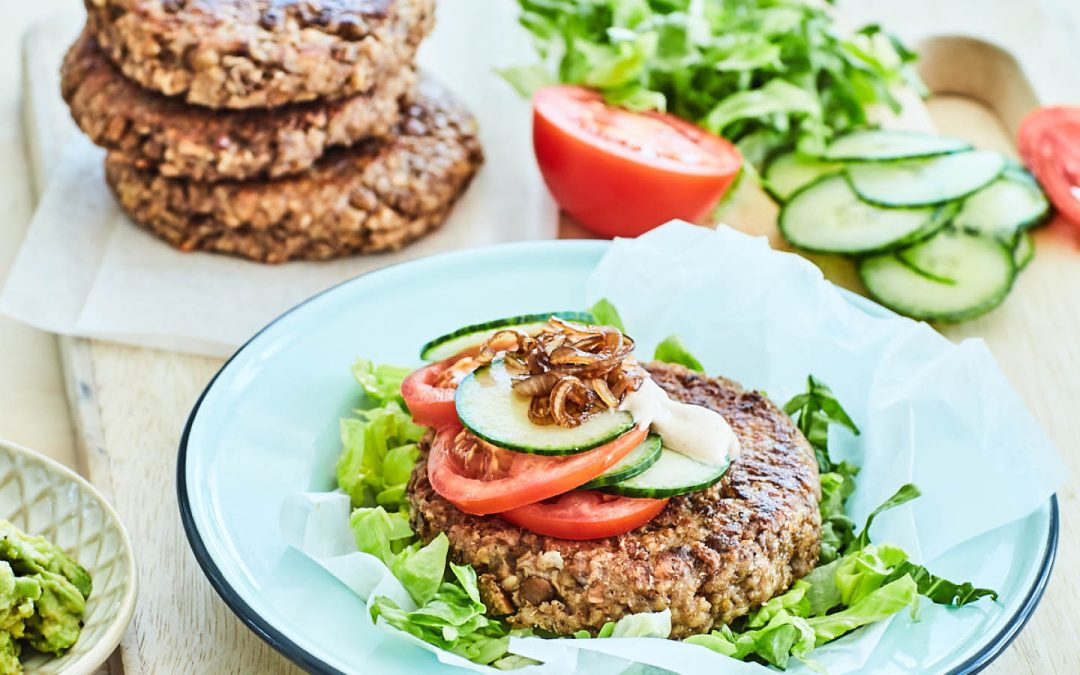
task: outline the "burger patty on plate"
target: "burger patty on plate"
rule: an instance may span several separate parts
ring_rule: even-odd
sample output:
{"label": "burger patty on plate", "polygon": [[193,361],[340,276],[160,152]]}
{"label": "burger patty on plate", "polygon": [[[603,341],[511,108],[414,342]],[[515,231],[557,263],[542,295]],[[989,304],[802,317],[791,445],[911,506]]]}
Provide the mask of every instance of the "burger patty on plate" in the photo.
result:
{"label": "burger patty on plate", "polygon": [[478,573],[482,597],[490,613],[505,617],[515,626],[537,628],[565,636],[583,628],[595,633],[604,623],[634,613],[671,609],[673,639],[701,633],[729,622],[781,592],[816,565],[820,545],[819,480],[814,451],[789,417],[762,395],[723,378],[711,378],[676,365],[654,363],[647,366],[656,382],[677,400],[707,407],[724,415],[739,437],[743,451],[718,485],[672,499],[662,513],[640,529],[616,537],[587,541],[569,541],[534,534],[494,516],[474,516],[461,512],[435,492],[428,481],[426,461],[417,463],[409,487],[412,526],[426,542],[444,531],[449,538],[452,560],[473,565]]}

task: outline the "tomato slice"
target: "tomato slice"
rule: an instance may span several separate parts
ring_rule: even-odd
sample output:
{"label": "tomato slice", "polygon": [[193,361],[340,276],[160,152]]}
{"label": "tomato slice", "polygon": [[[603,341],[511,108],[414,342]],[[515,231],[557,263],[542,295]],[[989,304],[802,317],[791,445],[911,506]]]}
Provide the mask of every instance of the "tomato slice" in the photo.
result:
{"label": "tomato slice", "polygon": [[1024,162],[1044,188],[1054,205],[1063,216],[1076,227],[1080,229],[1080,108],[1063,106],[1038,108],[1022,120],[1019,136],[1019,149]]}
{"label": "tomato slice", "polygon": [[592,450],[568,456],[542,456],[506,450],[483,442],[457,425],[440,428],[434,440],[428,458],[428,478],[435,491],[464,512],[480,515],[502,512],[553,497],[573,489],[591,480],[623,458],[646,438],[649,429],[638,426],[610,442]]}
{"label": "tomato slice", "polygon": [[505,520],[535,533],[563,539],[580,540],[595,539],[620,535],[642,526],[660,513],[667,504],[668,499],[644,499],[608,495],[598,491],[584,490],[565,493],[552,499],[523,506],[498,514]]}
{"label": "tomato slice", "polygon": [[704,218],[733,182],[742,164],[741,154],[731,143],[675,116],[656,112],[634,112],[606,104],[599,93],[582,87],[559,85],[540,89],[533,98],[533,137],[535,154],[545,182],[560,206],[581,224],[602,235],[633,237],[676,217],[696,222]]}
{"label": "tomato slice", "polygon": [[414,420],[418,424],[439,428],[450,425],[459,425],[455,404],[456,384],[477,366],[468,355],[459,355],[423,367],[413,372],[404,379],[401,388],[402,396]]}

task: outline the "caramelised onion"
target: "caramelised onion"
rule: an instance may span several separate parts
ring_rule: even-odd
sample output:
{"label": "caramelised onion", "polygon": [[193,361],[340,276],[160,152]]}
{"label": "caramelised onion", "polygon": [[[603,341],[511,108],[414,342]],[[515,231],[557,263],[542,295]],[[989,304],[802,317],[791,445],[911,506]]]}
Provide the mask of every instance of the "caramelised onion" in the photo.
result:
{"label": "caramelised onion", "polygon": [[618,407],[625,395],[637,389],[645,378],[645,372],[631,355],[635,342],[613,327],[584,325],[553,317],[538,334],[530,335],[515,329],[504,329],[493,335],[480,350],[476,360],[487,364],[501,353],[508,371],[512,376],[514,392],[532,397],[529,408],[529,419],[538,424],[555,424],[568,427],[578,426],[593,413]]}
{"label": "caramelised onion", "polygon": [[535,375],[526,374],[522,377],[518,377],[513,379],[512,387],[515,392],[525,396],[535,397],[536,396],[547,396],[559,381],[560,377],[556,372],[546,372]]}

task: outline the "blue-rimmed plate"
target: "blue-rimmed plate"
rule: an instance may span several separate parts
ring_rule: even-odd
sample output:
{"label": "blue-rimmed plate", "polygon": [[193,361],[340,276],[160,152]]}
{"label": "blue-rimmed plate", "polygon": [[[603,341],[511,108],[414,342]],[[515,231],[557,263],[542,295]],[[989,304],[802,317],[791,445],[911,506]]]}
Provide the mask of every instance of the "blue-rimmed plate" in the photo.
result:
{"label": "blue-rimmed plate", "polygon": [[[358,355],[406,364],[415,362],[418,346],[426,339],[455,326],[500,316],[585,306],[585,280],[608,246],[604,241],[565,241],[513,244],[437,256],[378,271],[337,286],[281,316],[240,349],[211,382],[193,410],[180,444],[177,486],[183,522],[194,553],[219,594],[248,626],[298,665],[318,672],[392,673],[449,670],[429,654],[372,628],[364,619],[365,608],[360,599],[307,558],[287,546],[279,531],[277,514],[285,497],[300,491],[333,489],[333,465],[340,451],[337,421],[356,405],[357,389],[348,367]],[[1052,566],[1058,529],[1055,500],[1029,517],[974,539],[932,562],[934,570],[951,577],[975,578],[1001,592],[1000,604],[986,603],[936,615],[933,622],[893,624],[866,667],[870,673],[975,672],[987,664],[1015,637],[1041,597]],[[870,313],[884,310],[852,295],[851,300]]]}

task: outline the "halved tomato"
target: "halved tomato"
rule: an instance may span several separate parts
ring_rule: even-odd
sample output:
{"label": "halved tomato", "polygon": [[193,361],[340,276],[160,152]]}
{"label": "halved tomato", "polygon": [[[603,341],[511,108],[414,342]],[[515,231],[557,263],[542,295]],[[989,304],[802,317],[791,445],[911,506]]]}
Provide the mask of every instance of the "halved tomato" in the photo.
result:
{"label": "halved tomato", "polygon": [[439,428],[449,425],[459,425],[455,404],[456,384],[477,366],[474,360],[467,354],[462,354],[419,368],[406,377],[401,386],[401,392],[410,413],[417,424]]}
{"label": "halved tomato", "polygon": [[1031,170],[1058,210],[1073,226],[1080,228],[1080,107],[1055,106],[1036,109],[1022,120],[1018,141],[1019,149],[1025,165]]}
{"label": "halved tomato", "polygon": [[538,90],[533,99],[533,137],[535,154],[545,182],[559,205],[578,222],[601,235],[633,237],[677,217],[696,222],[704,218],[733,182],[742,164],[741,154],[731,143],[675,116],[656,112],[635,112],[606,104],[599,93],[582,87],[559,85]]}
{"label": "halved tomato", "polygon": [[502,512],[553,497],[576,488],[602,473],[624,457],[646,438],[649,429],[638,426],[607,444],[579,454],[564,456],[545,456],[509,451],[484,442],[458,426],[441,427],[434,440],[428,458],[428,478],[435,491],[465,513],[480,515]]}
{"label": "halved tomato", "polygon": [[569,492],[548,500],[526,505],[498,514],[505,520],[535,533],[564,539],[579,540],[595,539],[619,535],[637,529],[659,514],[667,504],[668,499],[649,499],[622,497],[589,490]]}

